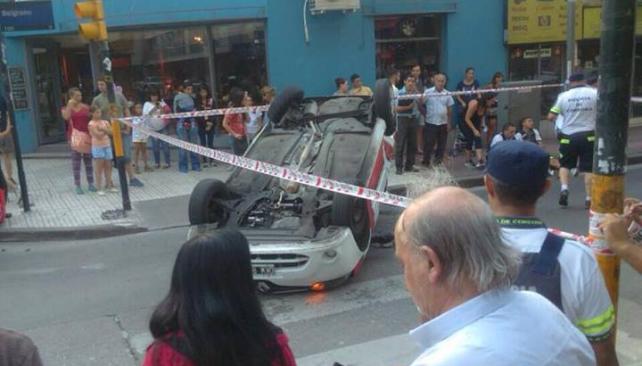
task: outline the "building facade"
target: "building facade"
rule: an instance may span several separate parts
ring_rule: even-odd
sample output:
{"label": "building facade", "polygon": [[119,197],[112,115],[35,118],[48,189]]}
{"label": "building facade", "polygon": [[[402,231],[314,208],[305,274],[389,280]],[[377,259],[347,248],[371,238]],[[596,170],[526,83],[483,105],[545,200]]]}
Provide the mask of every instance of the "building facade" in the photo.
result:
{"label": "building facade", "polygon": [[[130,0],[104,0],[105,16],[108,27],[115,83],[130,100],[142,100],[150,87],[169,92],[185,79],[196,85],[206,85],[219,100],[234,85],[250,90],[263,85],[272,85],[278,90],[290,85],[302,86],[307,95],[331,94],[334,90],[334,78],[341,77],[348,79],[353,72],[360,74],[365,84],[372,86],[388,66],[405,69],[419,62],[426,72],[440,70],[448,75],[451,89],[459,81],[466,67],[475,66],[480,83],[485,84],[495,71],[507,73],[509,60],[504,38],[506,0],[361,0],[358,10],[314,12],[314,2],[302,0],[158,0],[152,3]],[[33,151],[40,145],[64,140],[65,125],[59,110],[66,102],[65,90],[73,86],[79,86],[88,102],[94,94],[94,81],[100,74],[96,48],[79,37],[77,30],[78,22],[73,12],[74,0],[52,0],[54,26],[48,30],[7,32],[8,63],[14,72],[23,75],[23,88],[16,104],[16,123],[24,151]]]}

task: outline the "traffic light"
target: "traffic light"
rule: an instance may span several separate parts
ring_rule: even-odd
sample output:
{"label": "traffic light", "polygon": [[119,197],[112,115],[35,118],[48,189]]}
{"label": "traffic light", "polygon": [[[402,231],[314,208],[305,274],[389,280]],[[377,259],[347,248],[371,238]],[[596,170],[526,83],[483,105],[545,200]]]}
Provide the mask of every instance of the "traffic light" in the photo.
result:
{"label": "traffic light", "polygon": [[102,0],[88,0],[90,1],[77,2],[74,6],[74,12],[78,18],[91,18],[91,21],[79,24],[79,32],[82,37],[88,40],[97,41],[103,41],[107,40],[107,32],[106,25],[104,21],[104,13]]}

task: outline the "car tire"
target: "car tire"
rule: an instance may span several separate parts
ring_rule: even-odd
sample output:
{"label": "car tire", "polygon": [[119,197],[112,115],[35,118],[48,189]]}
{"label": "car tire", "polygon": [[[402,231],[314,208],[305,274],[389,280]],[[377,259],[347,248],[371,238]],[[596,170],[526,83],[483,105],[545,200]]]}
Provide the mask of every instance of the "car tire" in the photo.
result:
{"label": "car tire", "polygon": [[200,181],[195,187],[190,195],[188,213],[189,211],[189,220],[191,225],[196,225],[216,223],[223,224],[226,217],[225,209],[217,201],[221,199],[225,199],[229,197],[229,192],[224,182],[214,179],[206,179]]}
{"label": "car tire", "polygon": [[396,129],[396,120],[392,105],[393,101],[392,88],[388,79],[380,79],[376,81],[374,93],[374,113],[376,117],[384,120],[386,124],[385,135],[388,136],[392,135]]}
{"label": "car tire", "polygon": [[267,113],[271,121],[276,124],[280,124],[281,120],[288,110],[292,105],[301,103],[304,97],[304,93],[302,89],[297,87],[291,86],[284,89],[271,103]]}
{"label": "car tire", "polygon": [[364,252],[369,248],[371,237],[370,219],[367,208],[367,201],[363,199],[341,194],[335,193],[333,199],[331,215],[331,221],[332,225],[347,227],[351,229],[355,240],[360,251]]}

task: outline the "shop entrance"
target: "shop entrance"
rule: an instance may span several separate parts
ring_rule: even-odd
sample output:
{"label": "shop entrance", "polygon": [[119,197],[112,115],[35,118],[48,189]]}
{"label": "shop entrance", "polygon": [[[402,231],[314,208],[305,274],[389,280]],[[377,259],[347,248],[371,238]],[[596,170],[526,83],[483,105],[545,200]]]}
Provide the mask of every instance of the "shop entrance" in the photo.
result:
{"label": "shop entrance", "polygon": [[375,25],[377,79],[385,77],[386,70],[392,66],[401,70],[407,70],[419,63],[422,67],[424,81],[427,81],[429,72],[439,70],[440,52],[441,16],[432,14],[424,15],[402,16],[390,16],[375,18]]}
{"label": "shop entrance", "polygon": [[36,124],[38,131],[39,141],[41,144],[58,142],[65,139],[65,126],[59,112],[61,107],[61,95],[60,70],[58,62],[59,51],[59,47],[57,43],[53,42],[42,43],[38,42],[32,42],[30,49],[30,53],[32,61],[33,88],[36,108],[35,112]]}

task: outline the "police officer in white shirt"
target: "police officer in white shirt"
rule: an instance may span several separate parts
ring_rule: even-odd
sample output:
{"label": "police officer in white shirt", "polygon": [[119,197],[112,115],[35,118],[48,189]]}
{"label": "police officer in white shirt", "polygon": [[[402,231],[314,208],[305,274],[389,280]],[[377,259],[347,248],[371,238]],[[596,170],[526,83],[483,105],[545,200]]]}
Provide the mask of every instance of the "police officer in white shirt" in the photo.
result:
{"label": "police officer in white shirt", "polygon": [[594,354],[587,340],[556,307],[540,295],[529,291],[514,291],[509,288],[519,272],[520,253],[502,242],[499,227],[491,210],[479,197],[461,188],[444,187],[433,190],[413,201],[401,215],[395,227],[395,253],[403,267],[406,286],[425,323],[410,332],[411,336],[424,350],[411,366],[470,365],[539,365],[582,366],[595,364]]}
{"label": "police officer in white shirt", "polygon": [[550,188],[551,184],[548,173],[549,163],[549,154],[535,144],[518,141],[506,141],[498,144],[490,150],[485,181],[489,204],[496,215],[502,230],[503,237],[507,244],[523,253],[523,262],[515,286],[520,289],[535,291],[547,298],[567,315],[569,319],[585,336],[591,344],[595,352],[598,365],[618,365],[612,335],[615,319],[614,309],[597,263],[590,248],[582,244],[548,233],[545,224],[535,216],[537,200]]}
{"label": "police officer in white shirt", "polygon": [[585,84],[583,73],[574,73],[569,79],[571,89],[559,95],[555,104],[550,110],[547,118],[551,121],[555,121],[560,114],[563,118],[559,131],[558,138],[560,142],[560,171],[561,191],[559,201],[559,206],[568,207],[569,186],[569,171],[579,165],[578,170],[584,174],[586,194],[585,207],[590,209],[590,198],[593,158],[593,149],[595,137],[596,112],[598,95],[596,89]]}

